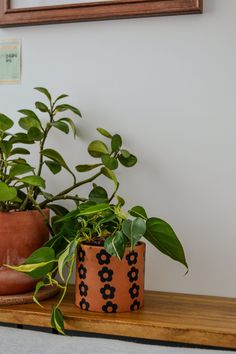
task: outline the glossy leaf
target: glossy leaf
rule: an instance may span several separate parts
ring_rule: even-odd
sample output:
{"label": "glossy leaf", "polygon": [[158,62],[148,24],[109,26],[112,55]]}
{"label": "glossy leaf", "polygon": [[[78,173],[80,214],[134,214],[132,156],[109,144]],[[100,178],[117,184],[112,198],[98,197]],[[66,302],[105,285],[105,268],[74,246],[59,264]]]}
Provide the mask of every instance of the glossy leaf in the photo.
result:
{"label": "glossy leaf", "polygon": [[12,177],[18,176],[24,174],[31,172],[35,169],[34,168],[27,164],[15,164],[10,168],[9,175]]}
{"label": "glossy leaf", "polygon": [[12,147],[12,145],[11,141],[6,141],[2,140],[1,142],[0,140],[0,147],[2,151],[6,157],[9,157]]}
{"label": "glossy leaf", "polygon": [[8,265],[9,268],[25,273],[31,277],[35,279],[39,279],[45,275],[53,269],[54,265],[55,253],[53,249],[49,247],[41,247],[31,254],[22,265],[18,266],[10,266]]}
{"label": "glossy leaf", "polygon": [[102,135],[106,137],[111,139],[112,137],[112,135],[106,130],[102,128],[97,128],[97,131]]}
{"label": "glossy leaf", "polygon": [[144,234],[146,230],[146,223],[143,219],[138,217],[139,218],[134,219],[131,224],[131,240],[130,238],[131,244],[131,250],[133,250],[135,246],[138,242],[140,239]]}
{"label": "glossy leaf", "polygon": [[130,156],[130,155],[129,151],[128,151],[124,149],[120,150],[121,155],[125,158],[129,158]]}
{"label": "glossy leaf", "polygon": [[135,217],[140,217],[144,219],[144,220],[148,220],[146,219],[148,218],[145,210],[142,206],[137,206],[133,207],[133,208],[129,210],[129,214]]}
{"label": "glossy leaf", "polygon": [[123,222],[122,229],[123,232],[127,237],[130,241],[131,247],[132,250],[144,234],[146,230],[146,225],[145,221],[141,218],[139,218],[139,217],[131,221],[131,220],[128,219]]}
{"label": "glossy leaf", "polygon": [[118,157],[119,160],[122,165],[126,167],[133,167],[137,162],[137,160],[136,156],[135,156],[131,154],[130,155],[128,158],[125,158],[121,153]]}
{"label": "glossy leaf", "polygon": [[33,127],[29,128],[28,132],[28,136],[30,140],[39,141],[44,137],[44,135],[40,129],[36,127]]}
{"label": "glossy leaf", "polygon": [[50,170],[54,175],[60,172],[62,168],[61,165],[54,161],[50,160],[46,160],[45,163]]}
{"label": "glossy leaf", "polygon": [[40,131],[41,127],[39,121],[33,117],[29,116],[21,118],[20,118],[19,122],[19,126],[23,129],[27,131],[31,128],[34,127],[38,128]]}
{"label": "glossy leaf", "polygon": [[99,186],[97,186],[90,192],[89,196],[89,200],[96,203],[96,204],[107,203],[108,203],[108,195],[105,189]]}
{"label": "glossy leaf", "polygon": [[117,231],[115,234],[107,238],[104,243],[104,247],[109,254],[116,257],[120,260],[123,258],[125,252],[126,242],[125,237],[122,231]]}
{"label": "glossy leaf", "polygon": [[41,151],[42,155],[47,157],[56,162],[61,166],[70,171],[70,170],[62,156],[56,151],[52,149],[45,149],[42,152]]}
{"label": "glossy leaf", "polygon": [[114,170],[118,168],[118,162],[116,158],[112,157],[108,154],[103,154],[101,158],[103,163],[105,166],[106,167],[111,170]]}
{"label": "glossy leaf", "polygon": [[44,188],[46,187],[45,182],[45,181],[42,177],[38,176],[27,176],[22,178],[18,181],[21,181],[22,183],[30,185],[39,187]]}
{"label": "glossy leaf", "polygon": [[80,211],[77,215],[77,216],[90,215],[104,211],[109,209],[110,208],[109,204],[99,204],[92,206],[85,209],[86,210]]}
{"label": "glossy leaf", "polygon": [[77,108],[68,104],[64,104],[57,106],[55,109],[56,112],[63,112],[68,110],[81,117],[82,117],[80,110]]}
{"label": "glossy leaf", "polygon": [[112,152],[116,152],[119,151],[120,147],[121,149],[122,143],[122,139],[120,135],[116,134],[112,137],[112,138],[111,142]]}
{"label": "glossy leaf", "polygon": [[122,230],[125,235],[126,235],[129,240],[131,240],[131,233],[132,221],[128,219],[126,221],[125,219],[122,225]]}
{"label": "glossy leaf", "polygon": [[54,305],[52,305],[51,316],[51,326],[61,334],[64,334],[64,321],[62,313],[59,308],[54,307]]}
{"label": "glossy leaf", "polygon": [[50,102],[51,102],[51,95],[47,89],[42,87],[35,87],[35,91],[36,90],[43,94],[47,97]]}
{"label": "glossy leaf", "polygon": [[52,123],[51,122],[51,126],[52,126],[65,133],[66,134],[70,133],[69,132],[69,127],[65,122],[61,121],[57,121]]}
{"label": "glossy leaf", "polygon": [[47,285],[49,285],[44,282],[45,281],[39,281],[36,285],[33,297],[34,302],[38,305],[38,306],[43,307],[39,302],[37,299],[37,295],[39,291]]}
{"label": "glossy leaf", "polygon": [[77,129],[76,131],[76,126],[72,119],[70,118],[62,118],[58,121],[61,122],[65,122],[69,124],[74,135],[74,137],[76,137]]}
{"label": "glossy leaf", "polygon": [[73,240],[66,248],[65,250],[60,256],[58,260],[58,271],[60,276],[63,281],[65,281],[63,273],[64,268],[67,262],[70,262],[72,259],[74,257],[77,246],[77,240]]}
{"label": "glossy leaf", "polygon": [[94,141],[93,141],[89,144],[88,149],[89,154],[94,157],[97,158],[101,157],[104,154],[108,154],[109,152],[107,147],[102,141],[96,140]]}
{"label": "glossy leaf", "polygon": [[13,122],[10,118],[5,115],[1,113],[0,114],[0,130],[2,131],[6,131],[12,127],[13,127],[14,123]]}
{"label": "glossy leaf", "polygon": [[17,154],[22,155],[29,155],[30,153],[30,151],[24,148],[16,148],[12,150],[10,154],[10,156],[17,155]]}
{"label": "glossy leaf", "polygon": [[75,167],[78,172],[87,172],[96,168],[102,165],[100,162],[99,164],[95,164],[89,165],[85,164],[83,165],[78,165]]}
{"label": "glossy leaf", "polygon": [[61,94],[61,95],[57,97],[54,103],[55,103],[60,100],[65,98],[70,97],[66,94]]}
{"label": "glossy leaf", "polygon": [[1,202],[10,201],[16,198],[17,196],[17,192],[16,188],[12,187],[10,187],[5,183],[0,181],[0,200]]}
{"label": "glossy leaf", "polygon": [[125,202],[125,200],[121,197],[118,195],[116,195],[116,200],[117,198],[118,205],[122,206],[120,207],[124,206]]}
{"label": "glossy leaf", "polygon": [[27,117],[30,117],[35,119],[40,122],[39,118],[38,117],[34,111],[26,109],[22,109],[18,111],[20,113]]}
{"label": "glossy leaf", "polygon": [[37,101],[35,104],[35,107],[39,110],[44,113],[47,112],[49,112],[49,110],[47,106],[47,105],[42,102]]}
{"label": "glossy leaf", "polygon": [[147,229],[144,237],[150,242],[161,252],[167,255],[171,258],[183,264],[188,268],[183,248],[174,231],[169,224],[162,220],[158,218],[153,217],[153,218],[148,219],[146,223]]}
{"label": "glossy leaf", "polygon": [[24,133],[16,133],[10,140],[12,143],[17,144],[15,143],[30,144],[34,144],[34,141],[29,139],[28,135]]}

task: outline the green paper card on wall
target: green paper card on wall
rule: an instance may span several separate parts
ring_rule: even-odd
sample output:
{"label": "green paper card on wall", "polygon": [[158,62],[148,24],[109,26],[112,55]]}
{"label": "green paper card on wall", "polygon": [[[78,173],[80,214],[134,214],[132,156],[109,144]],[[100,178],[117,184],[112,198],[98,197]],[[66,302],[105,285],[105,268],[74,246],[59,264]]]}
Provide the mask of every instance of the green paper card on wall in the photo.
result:
{"label": "green paper card on wall", "polygon": [[21,76],[21,44],[20,40],[12,39],[7,39],[1,40],[0,38],[0,84],[16,84],[20,82]]}

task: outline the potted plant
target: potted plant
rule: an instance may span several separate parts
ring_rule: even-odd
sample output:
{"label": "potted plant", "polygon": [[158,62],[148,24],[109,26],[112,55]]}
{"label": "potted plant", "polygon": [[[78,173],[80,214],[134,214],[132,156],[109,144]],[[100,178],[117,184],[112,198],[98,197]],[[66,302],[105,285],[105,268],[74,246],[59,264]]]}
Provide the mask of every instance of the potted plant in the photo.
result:
{"label": "potted plant", "polygon": [[[117,134],[113,135],[99,127],[98,132],[109,139],[109,145],[97,139],[88,145],[88,153],[95,158],[100,159],[99,163],[87,165],[77,165],[77,171],[86,172],[99,168],[99,173],[109,178],[114,183],[114,190],[109,196],[105,188],[94,183],[88,197],[80,197],[75,209],[61,217],[57,217],[53,223],[54,237],[34,253],[20,266],[11,268],[27,274],[36,279],[41,278],[37,285],[34,298],[37,303],[37,294],[41,287],[48,286],[55,284],[61,289],[61,294],[57,303],[52,306],[51,326],[61,333],[64,333],[64,325],[63,316],[60,310],[60,305],[64,298],[76,261],[76,305],[85,310],[108,312],[131,311],[136,310],[143,306],[145,244],[140,241],[142,237],[151,242],[158,250],[187,267],[184,251],[180,242],[170,225],[165,221],[155,217],[148,217],[145,210],[142,206],[136,206],[125,212],[123,208],[125,200],[117,194],[119,186],[117,178],[114,172],[120,163],[128,168],[134,166],[137,161],[136,157],[122,147],[122,138]],[[59,272],[60,282],[56,276]]]}
{"label": "potted plant", "polygon": [[[49,231],[53,234],[49,219],[49,212],[50,208],[58,217],[63,215],[69,211],[57,204],[57,200],[65,199],[79,201],[79,197],[71,195],[71,191],[89,181],[95,179],[96,175],[87,181],[78,180],[78,175],[70,169],[61,154],[50,147],[48,140],[52,129],[57,129],[66,134],[72,131],[76,137],[76,126],[73,119],[69,118],[71,113],[75,117],[81,117],[80,109],[63,102],[69,96],[62,94],[54,100],[47,89],[37,86],[37,91],[44,95],[48,103],[37,101],[35,106],[39,114],[29,109],[20,109],[21,116],[18,123],[21,130],[16,132],[13,120],[1,113],[0,118],[0,245],[0,295],[25,293],[35,288],[36,281],[28,276],[7,268],[4,264],[11,264],[18,265],[24,262],[32,252],[41,247],[49,239]],[[71,181],[65,190],[54,195],[46,191],[46,182],[43,176],[44,168],[48,168],[54,175],[65,169],[71,177]],[[37,163],[31,163],[32,159],[29,147],[36,144],[39,153]]]}

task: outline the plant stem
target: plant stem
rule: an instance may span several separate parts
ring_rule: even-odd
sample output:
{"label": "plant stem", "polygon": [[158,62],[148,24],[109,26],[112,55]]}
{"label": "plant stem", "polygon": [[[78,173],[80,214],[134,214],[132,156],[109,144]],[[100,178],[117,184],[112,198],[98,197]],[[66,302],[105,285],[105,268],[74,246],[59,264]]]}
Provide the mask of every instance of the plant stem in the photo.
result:
{"label": "plant stem", "polygon": [[93,176],[89,178],[82,181],[76,183],[70,187],[61,192],[55,196],[51,198],[49,198],[39,204],[40,207],[42,208],[46,207],[47,204],[56,200],[64,199],[63,198],[63,196],[69,193],[76,188],[77,188],[83,185],[91,182],[101,175],[102,173],[101,171],[99,172]]}

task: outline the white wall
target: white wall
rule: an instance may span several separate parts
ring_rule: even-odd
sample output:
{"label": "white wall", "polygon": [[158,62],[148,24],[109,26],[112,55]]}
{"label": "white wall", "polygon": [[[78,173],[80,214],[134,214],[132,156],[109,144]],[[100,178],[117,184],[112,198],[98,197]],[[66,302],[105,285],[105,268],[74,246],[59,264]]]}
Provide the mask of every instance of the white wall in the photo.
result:
{"label": "white wall", "polygon": [[[204,15],[182,16],[56,25],[6,29],[0,29],[0,37],[21,38],[23,47],[23,73],[22,84],[18,86],[0,86],[0,110],[13,117],[18,108],[31,107],[37,96],[31,89],[38,84],[51,89],[55,94],[65,92],[70,94],[70,102],[81,107],[84,119],[80,124],[81,140],[77,142],[78,153],[69,137],[64,145],[62,134],[54,135],[52,146],[61,148],[65,156],[75,163],[87,161],[87,154],[80,152],[96,134],[95,128],[101,126],[123,135],[128,147],[139,156],[139,164],[132,170],[120,170],[121,194],[129,201],[128,206],[139,203],[145,206],[150,215],[157,215],[168,220],[176,230],[185,247],[190,269],[189,275],[185,276],[183,267],[161,255],[152,246],[148,247],[146,287],[150,289],[230,296],[236,295],[236,284],[234,280],[236,237],[235,198],[236,164],[236,46],[235,42],[236,26],[235,18],[236,0],[205,0]],[[56,190],[67,183],[64,176],[57,180],[49,175],[49,188]]]}

